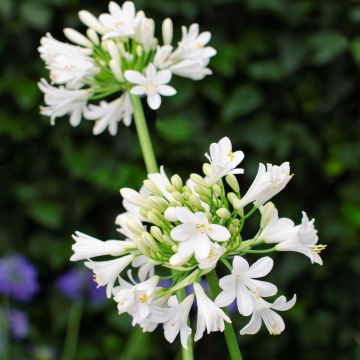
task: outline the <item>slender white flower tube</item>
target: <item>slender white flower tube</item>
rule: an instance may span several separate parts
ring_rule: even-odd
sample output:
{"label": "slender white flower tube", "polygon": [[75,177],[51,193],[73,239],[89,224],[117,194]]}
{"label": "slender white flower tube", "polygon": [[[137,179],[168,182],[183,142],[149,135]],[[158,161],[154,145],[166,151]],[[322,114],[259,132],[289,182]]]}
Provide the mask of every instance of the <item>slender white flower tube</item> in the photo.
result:
{"label": "slender white flower tube", "polygon": [[228,137],[224,137],[217,143],[211,143],[209,150],[209,155],[207,152],[205,155],[209,161],[211,166],[211,173],[210,180],[211,184],[213,184],[223,177],[229,174],[240,174],[244,173],[244,169],[236,168],[244,158],[244,153],[241,151],[232,152],[232,145],[230,140]]}
{"label": "slender white flower tube", "polygon": [[301,225],[296,226],[295,228],[297,231],[297,236],[289,240],[283,241],[275,246],[276,250],[281,251],[292,251],[301,253],[310,258],[311,262],[321,265],[324,264],[319,254],[323,250],[326,248],[326,245],[317,244],[318,240],[317,230],[315,229],[314,224],[315,219],[309,220],[307,214],[304,212],[302,212],[303,216]]}
{"label": "slender white flower tube", "polygon": [[71,28],[65,28],[63,31],[65,36],[71,41],[76,44],[84,47],[91,48],[93,47],[93,43],[86,37],[79,32]]}
{"label": "slender white flower tube", "polygon": [[72,246],[73,254],[70,259],[72,261],[76,261],[88,259],[93,257],[104,256],[104,255],[119,256],[123,255],[126,251],[134,247],[133,241],[121,240],[112,240],[102,241],[77,231],[76,231],[74,235],[72,236],[75,242]]}
{"label": "slender white flower tube", "polygon": [[94,274],[94,279],[99,286],[106,286],[106,294],[109,299],[111,296],[115,281],[123,270],[133,261],[135,255],[128,255],[119,258],[107,261],[97,261],[99,262],[89,261],[84,263],[85,266],[93,270]]}
{"label": "slender white flower tube", "polygon": [[185,59],[181,61],[169,66],[169,68],[173,74],[183,77],[191,79],[196,81],[201,80],[206,76],[212,74],[212,70],[208,68],[201,64],[195,60],[191,59]]}
{"label": "slender white flower tube", "polygon": [[254,310],[254,294],[258,297],[262,296],[266,297],[271,296],[277,293],[277,287],[274,285],[268,282],[257,280],[257,278],[266,276],[271,270],[273,266],[273,260],[269,257],[265,257],[261,258],[249,267],[248,263],[242,256],[235,256],[233,260],[233,269],[231,275],[227,275],[220,279],[220,285],[222,291],[215,300],[215,304],[221,307],[229,306],[236,298],[239,313],[245,316],[250,315]]}
{"label": "slender white flower tube", "polygon": [[122,121],[127,126],[131,125],[131,121],[133,112],[131,102],[128,95],[125,94],[120,97],[116,99],[111,102],[101,101],[99,105],[95,105],[91,104],[84,110],[84,118],[95,121],[96,119],[95,125],[93,129],[93,134],[97,135],[103,132],[107,127],[111,135],[116,135],[118,127],[118,123]]}
{"label": "slender white flower tube", "polygon": [[298,231],[294,224],[293,220],[286,218],[279,218],[278,211],[272,202],[267,202],[264,206],[260,207],[261,216],[261,222],[260,226],[262,230],[258,236],[258,240],[262,240],[266,243],[281,243],[279,242],[295,239]]}
{"label": "slender white flower tube", "polygon": [[200,284],[196,283],[192,286],[194,286],[194,291],[196,296],[198,311],[196,333],[194,338],[195,342],[202,338],[204,331],[207,330],[207,333],[218,331],[223,331],[225,327],[224,321],[231,323],[230,319],[212,300],[208,298]]}
{"label": "slender white flower tube", "polygon": [[281,296],[275,300],[273,304],[266,301],[261,298],[254,297],[255,309],[252,316],[250,322],[246,326],[241,329],[240,334],[243,335],[247,334],[252,335],[256,333],[260,330],[262,322],[263,322],[271,335],[278,335],[285,330],[285,326],[284,322],[281,316],[273,310],[284,311],[288,310],[293,307],[296,301],[296,295],[294,295],[292,299],[287,302],[285,297]]}
{"label": "slender white flower tube", "polygon": [[182,223],[174,228],[173,229],[170,234],[173,239],[179,242],[177,253],[170,258],[170,264],[176,266],[184,263],[194,254],[196,259],[199,261],[208,257],[211,249],[211,243],[210,239],[221,242],[226,241],[232,236],[226,227],[216,224],[210,224],[205,214],[201,212],[192,213],[189,209],[182,207],[176,207],[176,213],[177,219]]}
{"label": "slender white flower tube", "polygon": [[265,165],[261,163],[259,165],[258,172],[252,184],[246,193],[239,201],[237,204],[238,210],[253,202],[256,207],[259,207],[282,190],[285,187],[292,177],[290,173],[290,167],[288,162],[284,162],[279,166],[268,164],[265,168]]}
{"label": "slender white flower tube", "polygon": [[126,80],[133,84],[137,84],[130,90],[130,93],[139,96],[146,95],[148,104],[151,109],[155,110],[159,108],[161,104],[161,96],[172,96],[176,94],[176,90],[171,86],[165,84],[170,82],[172,74],[170,70],[162,70],[158,72],[153,64],[149,64],[145,72],[145,76],[138,71],[130,70],[125,71],[124,75]]}
{"label": "slender white flower tube", "polygon": [[87,89],[73,90],[66,89],[65,87],[55,87],[49,84],[44,78],[38,84],[40,89],[44,94],[44,101],[47,106],[40,109],[42,114],[50,117],[51,125],[54,125],[56,117],[61,117],[68,114],[70,117],[69,121],[72,126],[77,126],[81,122],[82,114],[86,106],[87,101],[91,94],[91,90]]}

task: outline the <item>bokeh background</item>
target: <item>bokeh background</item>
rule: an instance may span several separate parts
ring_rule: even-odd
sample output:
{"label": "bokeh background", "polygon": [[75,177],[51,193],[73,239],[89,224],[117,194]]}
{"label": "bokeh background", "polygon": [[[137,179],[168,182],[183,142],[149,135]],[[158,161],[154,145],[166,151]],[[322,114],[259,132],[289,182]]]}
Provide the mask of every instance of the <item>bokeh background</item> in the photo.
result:
{"label": "bokeh background", "polygon": [[[166,166],[168,174],[178,173],[184,176],[194,171],[200,171],[208,145],[226,135],[230,136],[235,147],[244,151],[246,173],[241,179],[244,189],[250,184],[260,162],[279,163],[290,160],[295,177],[275,201],[283,215],[300,222],[302,209],[315,218],[321,241],[329,246],[323,254],[324,266],[311,265],[309,259],[295,253],[275,255],[276,267],[270,277],[287,296],[297,293],[299,299],[295,307],[284,315],[287,329],[281,336],[271,337],[264,330],[256,336],[238,336],[245,359],[300,359],[305,360],[330,359],[347,360],[360,358],[359,305],[360,257],[359,253],[360,203],[359,169],[360,159],[360,1],[224,0],[155,0],[139,1],[135,4],[159,22],[168,15],[174,19],[176,37],[180,38],[180,26],[196,22],[214,34],[211,43],[219,52],[210,64],[214,75],[200,82],[183,79],[173,79],[179,95],[165,100],[157,113],[147,111],[159,163]],[[60,359],[69,316],[79,302],[62,295],[56,286],[59,276],[72,268],[69,261],[73,231],[79,230],[103,239],[116,238],[114,219],[121,210],[121,199],[117,189],[126,186],[138,187],[146,175],[134,128],[120,127],[118,135],[112,138],[107,132],[95,138],[91,133],[91,123],[83,123],[77,128],[71,128],[66,118],[58,120],[54,128],[38,111],[42,98],[36,84],[39,78],[47,74],[37,52],[40,37],[48,31],[61,40],[65,40],[61,31],[66,25],[84,31],[76,12],[85,8],[97,14],[107,11],[107,0],[0,0],[1,101],[0,114],[0,255],[21,254],[27,257],[37,269],[40,289],[30,303],[13,305],[27,314],[30,325],[28,334],[20,341],[12,341],[12,359]],[[111,300],[95,304],[85,299],[77,359],[175,359],[179,343],[167,344],[159,330],[145,338],[133,331],[126,316],[119,316]],[[226,346],[222,335],[218,333],[203,338],[194,349],[198,359],[227,359]],[[239,330],[248,320],[236,318],[235,327]]]}

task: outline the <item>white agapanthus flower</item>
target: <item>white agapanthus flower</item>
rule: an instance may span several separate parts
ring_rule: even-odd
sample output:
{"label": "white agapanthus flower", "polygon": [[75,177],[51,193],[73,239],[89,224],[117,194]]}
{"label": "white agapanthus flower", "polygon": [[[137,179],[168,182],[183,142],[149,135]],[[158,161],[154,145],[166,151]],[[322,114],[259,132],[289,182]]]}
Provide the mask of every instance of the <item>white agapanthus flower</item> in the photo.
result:
{"label": "white agapanthus flower", "polygon": [[128,127],[131,123],[133,110],[128,94],[125,94],[120,97],[110,102],[101,101],[99,105],[95,105],[91,104],[84,110],[84,118],[91,120],[95,120],[95,125],[93,129],[93,134],[97,135],[103,132],[107,127],[110,134],[114,136],[117,132],[118,127],[118,123],[122,121]]}
{"label": "white agapanthus flower", "polygon": [[296,301],[296,294],[292,299],[287,302],[284,296],[277,298],[272,304],[268,302],[261,298],[254,297],[255,309],[252,316],[250,322],[246,326],[241,329],[240,334],[243,335],[247,334],[252,335],[256,333],[260,330],[262,322],[263,322],[271,335],[277,335],[281,334],[285,330],[285,326],[284,322],[281,316],[273,310],[284,311],[288,310],[293,307]]}
{"label": "white agapanthus flower", "polygon": [[215,331],[223,331],[225,327],[224,321],[225,322],[231,323],[230,318],[206,295],[201,285],[195,282],[194,287],[194,291],[196,296],[198,311],[196,333],[194,338],[195,342],[202,338],[204,331],[206,330],[208,334]]}
{"label": "white agapanthus flower", "polygon": [[56,117],[61,117],[65,115],[70,115],[69,123],[73,126],[78,126],[81,121],[82,115],[88,100],[91,94],[89,89],[82,89],[76,90],[68,89],[62,86],[56,87],[49,84],[44,78],[38,84],[40,89],[44,94],[44,99],[46,106],[41,108],[41,114],[51,117],[51,124],[54,125]]}
{"label": "white agapanthus flower", "polygon": [[117,279],[122,271],[133,261],[135,255],[128,255],[116,259],[105,261],[88,261],[83,264],[94,272],[94,279],[96,283],[100,286],[106,286],[106,294],[109,299],[111,297],[114,284]]}
{"label": "white agapanthus flower", "polygon": [[[125,210],[114,220],[124,241],[111,240],[102,241],[78,232],[74,236],[73,255],[70,260],[89,260],[84,264],[93,270],[98,285],[107,287],[107,295],[112,296],[117,303],[119,313],[129,313],[134,325],[138,324],[143,331],[150,332],[163,325],[165,339],[172,343],[180,333],[180,343],[185,349],[193,332],[190,325],[190,308],[196,296],[197,306],[194,310],[197,319],[194,340],[199,340],[205,332],[221,331],[225,330],[225,322],[232,323],[225,308],[235,301],[241,316],[251,316],[250,322],[241,330],[241,334],[253,334],[258,332],[263,321],[271,334],[280,334],[285,328],[283,319],[275,312],[290,309],[295,303],[295,297],[287,303],[282,295],[272,303],[264,299],[277,293],[277,287],[272,283],[260,280],[272,270],[274,263],[270,256],[260,257],[250,265],[247,258],[249,252],[252,256],[279,251],[295,251],[305,254],[312,262],[323,263],[318,253],[326,247],[319,244],[314,222],[303,213],[302,223],[295,226],[292,220],[280,217],[274,204],[266,201],[277,194],[290,179],[288,163],[276,166],[260,164],[258,176],[244,197],[240,197],[240,186],[235,175],[244,173],[239,164],[244,156],[241,151],[232,152],[231,140],[224,138],[211,145],[207,160],[203,167],[203,175],[192,173],[189,179],[183,179],[178,175],[168,176],[162,166],[158,172],[148,174],[140,190],[125,188],[120,190]],[[257,212],[261,214],[259,228],[250,239],[244,237],[243,229],[247,229],[247,219]],[[213,297],[208,296],[201,285],[207,275]],[[183,300],[185,287],[194,286],[194,293]],[[226,272],[219,281],[213,273],[219,269]],[[256,206],[246,213],[243,206],[253,202]],[[91,260],[100,255],[109,259]],[[159,279],[169,281],[166,285]]]}
{"label": "white agapanthus flower", "polygon": [[[51,108],[56,109],[56,114],[48,108],[41,113],[53,119],[67,114],[72,115],[71,124],[78,124],[83,116],[86,120],[95,121],[93,132],[96,136],[108,128],[111,135],[116,134],[119,122],[123,122],[126,127],[130,124],[134,106],[139,107],[139,102],[134,103],[134,96],[146,96],[149,107],[156,110],[161,106],[161,96],[173,96],[177,91],[169,84],[173,74],[199,81],[212,72],[208,67],[211,58],[216,54],[216,50],[208,45],[212,34],[208,32],[200,32],[198,24],[193,24],[188,28],[182,27],[182,40],[176,45],[172,45],[173,37],[173,24],[171,19],[167,18],[161,24],[163,42],[156,37],[156,25],[154,20],[146,16],[143,11],[136,11],[133,1],[127,1],[120,5],[112,1],[109,4],[109,12],[96,16],[85,10],[79,12],[80,21],[87,26],[86,35],[72,28],[64,28],[64,35],[71,43],[56,40],[49,33],[42,37],[38,50],[49,72],[52,85],[63,85],[59,90],[67,99],[65,106],[60,96],[53,99]],[[89,103],[79,111],[68,111],[67,103],[78,103],[78,98],[83,92],[87,94],[86,99]]]}
{"label": "white agapanthus flower", "polygon": [[176,210],[177,219],[182,223],[173,229],[170,234],[173,239],[179,242],[177,253],[170,258],[170,264],[179,265],[185,263],[193,254],[198,261],[206,259],[209,255],[211,248],[211,240],[223,242],[229,239],[231,235],[229,231],[226,227],[216,224],[211,224],[205,214],[201,212],[192,213],[191,211],[186,208],[177,207]]}
{"label": "white agapanthus flower", "polygon": [[293,251],[301,253],[310,258],[311,262],[323,265],[323,262],[319,254],[323,250],[326,248],[326,245],[317,245],[318,239],[317,231],[314,226],[315,219],[309,220],[307,214],[304,212],[302,212],[303,216],[301,225],[296,226],[297,233],[295,238],[283,241],[275,246],[276,250],[281,251]]}
{"label": "white agapanthus flower", "polygon": [[244,196],[237,203],[237,207],[240,209],[244,207],[250,203],[254,203],[255,206],[258,207],[262,205],[278,193],[285,187],[292,177],[290,173],[290,167],[288,162],[285,162],[279,166],[270,164],[265,165],[263,164],[259,164],[258,172],[252,184]]}
{"label": "white agapanthus flower", "polygon": [[215,303],[219,306],[224,307],[229,305],[236,299],[239,313],[245,316],[250,315],[254,310],[254,295],[257,297],[266,297],[275,295],[277,292],[277,287],[271,283],[257,279],[265,276],[270,272],[273,266],[273,260],[269,257],[263,257],[249,267],[249,263],[244,258],[236,255],[233,260],[233,267],[231,275],[228,275],[221,278],[219,284],[223,291],[215,298]]}
{"label": "white agapanthus flower", "polygon": [[211,166],[210,173],[210,182],[213,184],[223,177],[229,174],[242,174],[245,170],[238,168],[236,168],[244,158],[244,153],[241,151],[232,152],[232,145],[230,140],[228,137],[223,137],[218,143],[214,143],[210,144],[209,153],[204,154],[209,161]]}
{"label": "white agapanthus flower", "polygon": [[126,80],[133,84],[136,84],[130,91],[131,94],[142,96],[143,95],[147,95],[147,102],[150,108],[154,110],[158,109],[161,104],[161,96],[172,96],[176,94],[176,90],[170,85],[165,85],[170,82],[172,74],[170,70],[162,70],[157,72],[155,66],[151,63],[146,70],[145,76],[137,71],[131,70],[127,70],[124,74]]}

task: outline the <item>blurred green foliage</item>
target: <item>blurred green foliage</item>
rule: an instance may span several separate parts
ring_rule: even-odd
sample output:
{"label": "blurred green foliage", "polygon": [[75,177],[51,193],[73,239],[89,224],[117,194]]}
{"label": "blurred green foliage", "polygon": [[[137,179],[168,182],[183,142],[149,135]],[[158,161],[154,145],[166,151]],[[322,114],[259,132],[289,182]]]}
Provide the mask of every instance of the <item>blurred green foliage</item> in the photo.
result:
{"label": "blurred green foliage", "polygon": [[[180,25],[196,22],[213,33],[212,45],[219,51],[211,63],[214,75],[198,83],[176,78],[177,96],[165,100],[158,113],[147,112],[160,164],[164,164],[169,174],[176,172],[185,175],[200,169],[209,143],[225,135],[230,136],[236,147],[244,150],[246,173],[241,179],[246,189],[256,172],[258,162],[278,163],[289,160],[296,176],[276,200],[282,214],[300,222],[300,211],[305,209],[316,221],[322,243],[329,245],[323,255],[325,267],[313,266],[300,254],[279,254],[271,278],[288,297],[297,292],[299,300],[294,309],[284,315],[288,330],[280,337],[271,337],[264,331],[255,336],[238,337],[245,359],[297,359],[306,360],[329,359],[346,360],[360,358],[359,305],[359,285],[360,259],[358,238],[360,225],[359,147],[360,123],[360,1],[224,0],[178,1],[172,0],[138,0],[136,5],[158,20],[170,15],[175,22],[176,36],[180,37]],[[120,186],[138,187],[145,172],[134,128],[121,127],[115,139],[108,134],[92,137],[90,124],[84,122],[77,128],[71,128],[66,119],[60,119],[54,128],[37,112],[42,99],[35,82],[47,75],[36,51],[40,38],[46,31],[63,40],[61,29],[68,25],[83,30],[77,18],[77,10],[87,9],[97,14],[106,11],[107,1],[53,0],[0,0],[0,15],[2,30],[0,39],[1,65],[0,95],[2,100],[0,111],[0,252],[22,252],[37,264],[43,289],[33,303],[25,307],[31,318],[31,334],[28,343],[17,345],[14,359],[29,358],[32,345],[50,345],[60,353],[70,304],[55,293],[53,287],[56,276],[69,267],[72,232],[79,229],[102,239],[117,237],[113,219],[121,211]],[[178,343],[168,345],[157,330],[142,346],[133,337],[129,340],[129,319],[125,316],[119,317],[113,304],[110,300],[105,309],[87,309],[83,319],[78,359],[175,359]],[[225,358],[226,348],[221,334],[211,334],[196,345],[197,358],[215,359]],[[247,320],[237,319],[235,325],[238,330]],[[134,348],[146,350],[135,356]]]}

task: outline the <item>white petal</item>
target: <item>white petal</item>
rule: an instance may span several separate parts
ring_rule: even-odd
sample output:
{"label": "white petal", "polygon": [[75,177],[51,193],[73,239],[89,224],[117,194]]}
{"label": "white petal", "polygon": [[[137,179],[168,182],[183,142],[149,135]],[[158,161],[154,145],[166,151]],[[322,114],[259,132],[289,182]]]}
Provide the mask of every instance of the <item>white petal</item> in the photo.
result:
{"label": "white petal", "polygon": [[261,324],[262,323],[260,314],[256,313],[253,313],[252,317],[249,323],[244,327],[240,330],[240,334],[243,335],[247,334],[252,335],[256,333],[260,330]]}
{"label": "white petal", "polygon": [[214,224],[210,224],[207,228],[207,231],[206,231],[208,235],[212,240],[219,241],[228,241],[231,236],[230,232],[229,231],[226,227],[219,225]]}
{"label": "white petal", "polygon": [[255,292],[257,292],[259,296],[263,297],[267,297],[272,296],[276,294],[278,289],[277,288],[275,285],[269,282],[257,280],[251,280],[255,287]]}
{"label": "white petal", "polygon": [[132,70],[127,70],[126,72],[125,70],[124,76],[126,80],[132,83],[139,84],[144,84],[146,81],[146,79],[140,72]]}
{"label": "white petal", "polygon": [[193,233],[194,229],[194,226],[191,224],[181,224],[172,229],[170,236],[175,240],[180,241],[184,241],[188,240]]}
{"label": "white petal", "polygon": [[171,71],[169,70],[161,70],[163,71],[159,71],[156,75],[156,82],[161,85],[169,83],[171,79],[172,75]]}
{"label": "white petal", "polygon": [[225,290],[224,290],[217,296],[215,300],[215,304],[220,307],[224,307],[229,305],[235,300],[236,296],[236,286],[233,287]]}
{"label": "white petal", "polygon": [[247,272],[249,269],[249,265],[248,263],[243,257],[239,256],[235,256],[232,263],[233,267],[233,269],[232,273],[236,275],[237,274],[239,274]]}
{"label": "white petal", "polygon": [[161,103],[161,98],[159,94],[157,93],[146,96],[148,97],[147,98],[147,102],[149,106],[152,110],[156,110],[160,107]]}
{"label": "white petal", "polygon": [[143,86],[139,85],[135,85],[137,86],[132,87],[130,91],[130,93],[136,95],[140,96],[145,94],[146,92]]}
{"label": "white petal", "polygon": [[159,85],[158,87],[158,91],[160,95],[165,96],[172,96],[176,94],[178,92],[172,86],[166,85]]}
{"label": "white petal", "polygon": [[183,223],[190,223],[192,222],[193,214],[188,208],[182,207],[176,207],[176,214],[179,221]]}
{"label": "white petal", "polygon": [[293,307],[296,301],[296,295],[294,295],[292,299],[287,302],[286,303],[286,298],[285,296],[281,296],[275,300],[271,307],[272,308],[279,311],[286,311]]}
{"label": "white petal", "polygon": [[261,258],[251,265],[246,275],[251,278],[257,278],[266,276],[271,270],[273,266],[273,259],[267,256],[262,258]]}
{"label": "white petal", "polygon": [[254,301],[249,291],[242,285],[238,283],[237,286],[237,305],[239,313],[245,316],[248,316],[253,312],[254,308]]}

